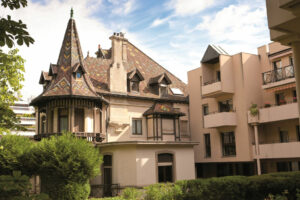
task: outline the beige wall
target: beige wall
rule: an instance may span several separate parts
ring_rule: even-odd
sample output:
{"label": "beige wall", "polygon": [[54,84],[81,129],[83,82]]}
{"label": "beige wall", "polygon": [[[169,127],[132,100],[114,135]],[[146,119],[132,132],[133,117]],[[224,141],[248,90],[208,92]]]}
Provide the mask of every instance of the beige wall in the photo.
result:
{"label": "beige wall", "polygon": [[[200,145],[195,147],[195,162],[237,162],[252,161],[252,139],[253,131],[248,124],[247,113],[252,103],[256,102],[261,104],[261,99],[259,94],[261,94],[261,81],[259,63],[259,59],[257,55],[241,53],[231,56],[220,56],[220,62],[222,89],[225,90],[214,98],[203,98],[201,95],[201,89],[200,78],[204,79],[206,74],[203,66],[192,71],[188,72],[188,83],[190,94],[190,108],[192,140],[200,142]],[[205,129],[203,124],[202,105],[208,104],[210,113],[218,111],[218,101],[226,100],[231,98],[233,101],[233,108],[236,112],[236,126],[230,127],[223,126],[216,128]],[[221,137],[220,133],[227,131],[235,131],[236,147],[236,156],[230,157],[222,157],[222,150]],[[204,133],[210,133],[211,141],[211,158],[205,158]],[[229,94],[224,91],[229,92],[233,90],[233,94]]]}
{"label": "beige wall", "polygon": [[[119,183],[121,187],[134,186],[141,187],[156,183],[158,182],[157,177],[157,153],[171,153],[174,155],[173,174],[175,181],[180,180],[186,180],[195,178],[194,157],[194,152],[192,146],[172,146],[165,144],[167,145],[122,145],[106,147],[100,147],[101,154],[111,154],[113,158],[113,162],[112,166],[113,170],[113,183]],[[98,176],[92,183],[101,183],[102,177]]]}

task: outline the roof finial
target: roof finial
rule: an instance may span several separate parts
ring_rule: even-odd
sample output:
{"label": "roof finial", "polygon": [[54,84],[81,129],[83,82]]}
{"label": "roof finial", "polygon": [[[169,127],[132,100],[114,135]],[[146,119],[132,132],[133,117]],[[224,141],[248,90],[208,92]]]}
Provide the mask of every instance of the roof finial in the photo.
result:
{"label": "roof finial", "polygon": [[74,15],[73,9],[71,6],[70,17],[71,18],[73,18],[73,13]]}

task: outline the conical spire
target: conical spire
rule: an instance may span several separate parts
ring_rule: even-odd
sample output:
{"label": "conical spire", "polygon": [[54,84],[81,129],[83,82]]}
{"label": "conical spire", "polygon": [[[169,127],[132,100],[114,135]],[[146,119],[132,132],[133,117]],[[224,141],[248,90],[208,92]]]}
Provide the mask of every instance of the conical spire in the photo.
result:
{"label": "conical spire", "polygon": [[[57,64],[57,75],[49,88],[49,90],[45,91],[45,95],[49,96],[56,95],[69,95],[92,96],[97,96],[97,95],[91,81],[88,76],[85,69],[81,47],[78,34],[76,27],[75,20],[71,17],[73,17],[73,9],[71,9],[70,17],[64,37],[64,38],[58,59]],[[79,81],[75,78],[75,74],[79,68],[83,75]]]}

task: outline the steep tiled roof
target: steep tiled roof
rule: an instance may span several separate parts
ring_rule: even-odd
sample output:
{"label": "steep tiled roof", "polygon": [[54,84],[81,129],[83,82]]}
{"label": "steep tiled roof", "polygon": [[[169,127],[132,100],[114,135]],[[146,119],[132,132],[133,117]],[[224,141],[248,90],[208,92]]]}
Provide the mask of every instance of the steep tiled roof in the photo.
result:
{"label": "steep tiled roof", "polygon": [[[111,57],[112,53],[112,49],[104,50],[99,47],[96,58],[87,56],[84,60],[83,58],[78,35],[75,23],[75,21],[71,18],[68,23],[63,42],[58,59],[57,64],[50,64],[48,76],[53,76],[47,88],[44,91],[37,99],[32,101],[35,102],[42,97],[67,96],[83,96],[87,98],[91,97],[95,98],[104,95],[117,95],[111,93],[109,89],[109,70],[113,62]],[[127,59],[123,64],[126,69],[129,76],[133,73],[137,73],[141,80],[139,93],[128,93],[127,97],[148,98],[162,100],[172,100],[176,101],[187,102],[187,97],[188,93],[186,84],[181,81],[176,77],[153,60],[139,49],[129,42],[126,43]],[[161,78],[165,78],[171,88],[177,88],[182,91],[183,95],[179,96],[173,95],[171,91],[169,91],[169,95],[165,97],[160,97],[156,88],[149,85],[154,81],[158,82]],[[79,80],[75,78],[74,73],[80,68],[83,73],[83,78]]]}
{"label": "steep tiled roof", "polygon": [[[187,99],[187,87],[185,83],[184,83],[176,77],[153,60],[129,42],[127,42],[127,63],[124,64],[126,68],[128,73],[129,73],[137,69],[142,76],[143,76],[144,80],[140,82],[140,94],[128,94],[131,96],[144,97],[164,99],[182,100]],[[87,72],[90,78],[93,83],[95,88],[98,93],[105,94],[109,93],[108,81],[110,64],[112,64],[112,59],[107,59],[90,57],[86,57],[84,61]],[[170,95],[167,97],[160,97],[157,93],[154,88],[150,86],[150,83],[153,82],[153,79],[159,79],[165,74],[171,82],[170,87],[179,89],[183,92],[183,96],[176,96]],[[168,94],[172,94],[171,90]]]}

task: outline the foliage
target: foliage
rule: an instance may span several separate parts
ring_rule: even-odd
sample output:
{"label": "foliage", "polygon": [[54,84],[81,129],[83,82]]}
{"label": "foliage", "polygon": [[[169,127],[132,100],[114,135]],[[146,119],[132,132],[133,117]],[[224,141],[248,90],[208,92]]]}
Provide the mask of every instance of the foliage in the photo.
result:
{"label": "foliage", "polygon": [[258,104],[252,104],[250,108],[250,114],[253,116],[257,116],[259,111],[257,105]]}
{"label": "foliage", "polygon": [[166,184],[157,184],[146,187],[145,186],[146,191],[146,195],[145,199],[148,200],[181,200],[182,198],[182,191],[179,185],[168,183]]}
{"label": "foliage", "polygon": [[32,173],[35,172],[41,176],[42,190],[43,191],[48,194],[53,199],[69,199],[72,195],[76,200],[75,196],[81,197],[89,195],[90,189],[87,185],[88,180],[94,177],[100,173],[100,165],[102,161],[99,150],[87,141],[76,137],[70,133],[65,133],[61,136],[53,136],[48,139],[44,139],[32,148],[32,151],[26,156],[27,160],[25,162],[27,166],[31,166]]}
{"label": "foliage", "polygon": [[[12,20],[10,15],[6,15],[8,16],[5,18],[0,18],[0,28],[1,26],[0,33],[0,46],[4,46],[6,45],[10,48],[12,48],[14,44],[14,40],[17,40],[17,44],[19,45],[23,45],[24,43],[28,46],[34,43],[34,39],[30,36],[26,29],[27,29],[27,26],[20,20],[18,21]],[[7,7],[12,10],[27,6],[27,0],[1,0],[1,6],[7,8]]]}
{"label": "foliage", "polygon": [[0,200],[48,200],[49,198],[47,195],[43,194],[36,195],[30,194],[30,190],[31,186],[29,179],[29,177],[24,175],[21,175],[21,172],[17,171],[13,171],[12,175],[1,175],[0,178],[0,191],[1,197],[0,195]]}
{"label": "foliage", "polygon": [[[20,91],[22,87],[21,82],[25,80],[23,75],[24,69],[24,59],[16,53],[18,53],[18,49],[11,50],[7,53],[4,53],[2,49],[0,49],[0,134],[7,133],[10,129],[19,130],[27,130],[18,124],[18,119],[13,112],[9,106],[13,105],[14,101],[20,98]],[[26,25],[21,20],[17,21],[12,20],[10,15],[7,15],[6,18],[0,16],[0,47],[6,46],[10,48],[14,47],[14,41],[16,40],[18,45],[23,45],[24,43],[28,46],[34,42],[34,40],[27,31]],[[4,8],[8,8],[12,10],[27,6],[27,0],[1,0],[1,4]]]}
{"label": "foliage", "polygon": [[122,193],[121,197],[125,199],[134,200],[139,200],[143,199],[143,195],[142,191],[135,188],[130,187],[125,189],[122,192]]}
{"label": "foliage", "polygon": [[20,96],[20,91],[23,87],[21,83],[24,79],[24,59],[19,55],[17,49],[11,50],[6,55],[0,48],[0,133],[6,132],[10,129],[21,129],[20,125],[15,125],[18,123],[18,119],[14,113],[9,106],[13,104]]}
{"label": "foliage", "polygon": [[14,171],[18,170],[19,171],[24,171],[27,167],[23,164],[26,164],[22,161],[27,159],[23,156],[28,153],[29,153],[33,146],[33,142],[27,137],[20,136],[16,135],[4,135],[0,141],[0,146],[2,147],[0,150],[0,174],[10,175]]}
{"label": "foliage", "polygon": [[207,200],[230,200],[234,199],[257,200],[262,200],[266,198],[271,194],[275,196],[282,195],[281,191],[289,190],[288,194],[285,194],[288,199],[296,199],[297,189],[300,184],[300,172],[287,172],[285,173],[281,173],[267,174],[259,176],[246,177],[240,176],[214,178],[204,179],[200,179],[188,181],[180,181],[176,182],[176,185],[180,185],[182,192],[182,199],[196,200]]}

